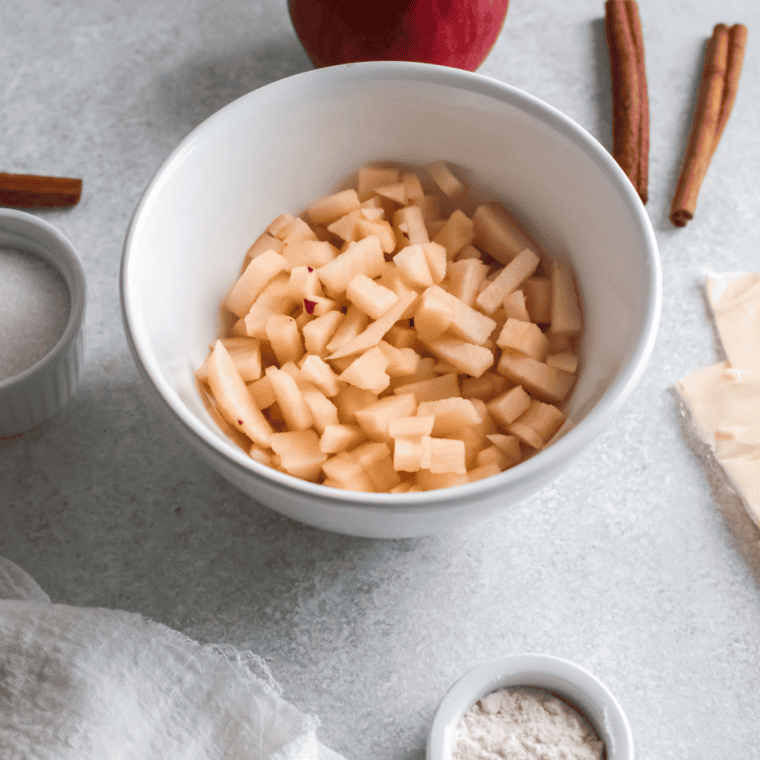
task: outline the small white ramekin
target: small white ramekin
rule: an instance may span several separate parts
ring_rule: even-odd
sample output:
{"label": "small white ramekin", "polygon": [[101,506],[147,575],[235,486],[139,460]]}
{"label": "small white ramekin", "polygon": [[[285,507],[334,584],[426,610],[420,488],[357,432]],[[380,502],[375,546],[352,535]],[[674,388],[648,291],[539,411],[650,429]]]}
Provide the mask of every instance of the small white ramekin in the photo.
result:
{"label": "small white ramekin", "polygon": [[508,687],[528,687],[541,688],[551,692],[575,707],[595,728],[605,747],[604,760],[633,760],[634,754],[632,734],[626,717],[620,705],[611,692],[593,675],[581,667],[561,658],[542,654],[516,654],[499,658],[479,665],[460,678],[445,695],[437,708],[429,734],[427,745],[427,760],[450,760],[457,729],[463,715],[481,698],[497,690]]}
{"label": "small white ramekin", "polygon": [[71,242],[51,224],[29,213],[11,209],[0,209],[0,247],[15,248],[38,256],[46,261],[60,273],[70,292],[70,310],[67,324],[61,337],[53,348],[40,360],[20,373],[0,381],[0,439],[16,436],[42,423],[59,411],[75,391],[81,377],[84,361],[84,344],[83,327],[86,299],[86,281],[79,258]]}

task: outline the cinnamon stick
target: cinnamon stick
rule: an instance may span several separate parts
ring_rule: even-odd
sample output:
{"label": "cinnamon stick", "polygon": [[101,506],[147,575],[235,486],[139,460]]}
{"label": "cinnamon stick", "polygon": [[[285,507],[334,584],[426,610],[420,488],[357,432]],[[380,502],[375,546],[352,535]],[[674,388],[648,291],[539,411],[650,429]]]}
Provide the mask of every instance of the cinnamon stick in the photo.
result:
{"label": "cinnamon stick", "polygon": [[605,4],[605,26],[610,59],[613,107],[613,156],[629,178],[644,203],[648,201],[649,115],[648,92],[645,67],[643,37],[638,8],[635,0],[608,0]]}
{"label": "cinnamon stick", "polygon": [[711,161],[726,125],[736,96],[747,40],[747,27],[739,23],[729,28],[724,24],[717,24],[714,29],[706,49],[702,78],[687,148],[671,206],[670,220],[676,226],[683,227],[693,218],[699,193]]}
{"label": "cinnamon stick", "polygon": [[52,208],[69,207],[77,204],[81,198],[82,183],[81,179],[32,175],[0,173],[0,206],[20,208]]}

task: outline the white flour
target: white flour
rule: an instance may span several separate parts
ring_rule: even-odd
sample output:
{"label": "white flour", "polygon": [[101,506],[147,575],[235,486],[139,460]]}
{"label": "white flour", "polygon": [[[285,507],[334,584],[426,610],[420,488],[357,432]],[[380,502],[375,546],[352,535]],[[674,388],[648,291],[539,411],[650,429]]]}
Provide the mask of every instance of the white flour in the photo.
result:
{"label": "white flour", "polygon": [[452,760],[599,760],[603,757],[603,745],[590,723],[566,703],[545,690],[533,688],[500,689],[481,699],[463,717],[458,727]]}
{"label": "white flour", "polygon": [[70,293],[61,275],[49,264],[37,256],[17,249],[0,248],[0,382],[27,369],[45,356],[57,343],[65,329],[70,309]]}

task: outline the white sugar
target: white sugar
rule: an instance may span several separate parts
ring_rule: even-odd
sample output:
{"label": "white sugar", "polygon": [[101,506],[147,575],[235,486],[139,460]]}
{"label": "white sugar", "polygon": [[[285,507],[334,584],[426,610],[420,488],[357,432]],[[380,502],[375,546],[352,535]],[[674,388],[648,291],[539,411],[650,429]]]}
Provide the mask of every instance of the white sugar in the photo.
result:
{"label": "white sugar", "polygon": [[57,343],[65,330],[70,310],[70,293],[60,273],[40,257],[18,249],[0,248],[0,382],[20,373],[44,357]]}

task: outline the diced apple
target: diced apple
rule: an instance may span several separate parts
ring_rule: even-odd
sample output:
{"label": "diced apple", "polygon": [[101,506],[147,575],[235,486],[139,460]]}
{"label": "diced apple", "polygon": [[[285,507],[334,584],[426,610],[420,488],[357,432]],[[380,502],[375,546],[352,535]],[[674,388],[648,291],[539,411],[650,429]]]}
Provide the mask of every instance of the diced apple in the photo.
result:
{"label": "diced apple", "polygon": [[435,490],[439,489],[457,487],[455,486],[464,485],[470,482],[467,474],[455,473],[432,473],[428,470],[420,470],[417,474],[417,483],[423,491]]}
{"label": "diced apple", "polygon": [[316,240],[317,238],[315,233],[307,223],[298,216],[281,227],[275,236],[284,241],[286,245],[302,242],[305,240]]}
{"label": "diced apple", "polygon": [[264,374],[261,378],[246,384],[249,391],[257,407],[261,410],[265,409],[276,403],[276,398],[269,377]]}
{"label": "diced apple", "polygon": [[402,182],[381,186],[375,189],[376,193],[384,198],[386,198],[401,206],[407,205],[408,200],[407,185]]}
{"label": "diced apple", "polygon": [[321,390],[311,383],[302,379],[297,379],[297,384],[305,402],[311,413],[313,418],[313,428],[321,435],[327,427],[339,424],[339,420],[337,407],[329,400]]}
{"label": "diced apple", "polygon": [[388,431],[389,436],[395,440],[401,438],[410,438],[415,439],[424,436],[431,436],[435,420],[435,415],[426,415],[424,416],[413,416],[398,418],[391,420],[389,424]]}
{"label": "diced apple", "polygon": [[531,401],[531,397],[519,384],[499,396],[490,400],[486,403],[486,407],[493,418],[505,428],[506,428],[522,415],[529,408]]}
{"label": "diced apple", "polygon": [[497,371],[513,382],[522,385],[528,391],[539,399],[548,403],[558,403],[564,399],[570,391],[575,379],[573,375],[526,356],[504,350],[497,366]]}
{"label": "diced apple", "polygon": [[[335,310],[337,305],[334,300],[319,296],[313,295],[303,299],[303,313],[310,317],[318,317]],[[305,318],[304,324],[309,320]]]}
{"label": "diced apple", "polygon": [[530,239],[513,219],[507,215],[506,211],[493,205],[482,205],[477,208],[472,217],[474,224],[475,237],[474,241],[476,246],[504,265],[508,263],[524,249],[534,247]]}
{"label": "diced apple", "polygon": [[217,342],[211,354],[209,365],[209,386],[224,419],[234,428],[241,431],[255,443],[264,448],[268,447],[273,430],[255,403],[245,383],[240,376],[227,350],[221,342]]}
{"label": "diced apple", "polygon": [[227,308],[239,317],[243,317],[250,310],[251,306],[273,278],[280,273],[290,269],[290,264],[283,256],[272,250],[267,250],[251,260],[243,273],[238,279],[228,295],[226,301]]}
{"label": "diced apple", "polygon": [[333,337],[340,324],[344,319],[344,314],[338,311],[332,310],[320,316],[303,326],[302,331],[304,342],[306,352],[324,358],[328,355],[327,345]]}
{"label": "diced apple", "polygon": [[477,296],[488,271],[487,265],[477,258],[470,258],[448,263],[447,274],[449,284],[448,291],[468,306],[473,307]]}
{"label": "diced apple", "polygon": [[433,284],[433,279],[425,253],[420,243],[403,247],[392,259],[407,284],[416,290],[420,290]]}
{"label": "diced apple", "polygon": [[303,378],[314,384],[329,398],[336,396],[340,389],[341,385],[336,374],[333,370],[323,359],[316,355],[308,354],[301,361],[299,366]]}
{"label": "diced apple", "polygon": [[385,370],[390,378],[404,377],[408,377],[412,375],[416,372],[421,357],[414,349],[406,347],[402,348],[395,347],[383,340],[378,342],[378,347],[385,354],[388,361],[388,365]]}
{"label": "diced apple", "polygon": [[294,216],[288,212],[278,215],[268,226],[266,232],[278,239],[282,240],[284,236],[283,231],[294,219]]}
{"label": "diced apple", "polygon": [[400,178],[406,189],[406,194],[409,201],[422,197],[424,193],[419,177],[415,172],[402,172]]}
{"label": "diced apple", "polygon": [[520,445],[520,441],[515,435],[506,435],[498,433],[489,434],[485,437],[503,453],[509,464],[513,465],[517,463],[521,460],[522,456]]}
{"label": "diced apple", "polygon": [[551,321],[551,306],[552,288],[550,278],[541,276],[528,278],[522,287],[525,298],[525,304],[530,320],[538,324],[549,324]]}
{"label": "diced apple", "polygon": [[361,201],[366,200],[378,187],[398,183],[400,174],[399,170],[394,168],[387,168],[363,167],[358,171],[357,182],[357,189],[358,195]]}
{"label": "diced apple", "polygon": [[280,240],[267,232],[263,232],[249,248],[245,255],[241,273],[246,269],[249,262],[267,250],[272,250],[280,254],[285,244]]}
{"label": "diced apple", "polygon": [[369,390],[378,395],[389,386],[390,379],[385,370],[388,360],[381,350],[375,346],[362,354],[351,363],[349,367],[339,375],[338,379],[362,389]]}
{"label": "diced apple", "polygon": [[549,342],[539,326],[534,323],[508,318],[495,344],[501,348],[512,349],[540,361],[546,359]]}
{"label": "diced apple", "polygon": [[438,195],[430,194],[423,194],[422,196],[412,199],[410,204],[419,208],[424,222],[440,218],[440,201]]}
{"label": "diced apple", "polygon": [[359,198],[356,190],[352,188],[341,191],[326,197],[308,207],[305,212],[309,219],[316,224],[329,224],[344,215],[355,209],[359,208],[360,204]]}
{"label": "diced apple", "polygon": [[422,454],[419,468],[429,470],[434,474],[450,473],[463,474],[467,472],[465,460],[465,445],[461,440],[422,436],[421,441]]}
{"label": "diced apple", "polygon": [[375,488],[378,492],[386,492],[402,480],[394,469],[390,448],[386,442],[364,442],[349,452],[360,462],[372,481]]}
{"label": "diced apple", "polygon": [[476,298],[476,305],[487,314],[492,314],[501,306],[504,299],[507,295],[521,286],[536,270],[540,261],[539,257],[528,248],[522,251],[507,265],[501,271],[498,275]]}
{"label": "diced apple", "polygon": [[352,424],[356,422],[356,412],[373,404],[378,400],[378,396],[370,391],[359,388],[349,384],[345,384],[340,390],[334,400],[339,412],[339,419],[342,424]]}
{"label": "diced apple", "polygon": [[391,290],[362,274],[356,274],[349,283],[346,290],[346,298],[371,318],[376,320],[398,302],[398,296]]}
{"label": "diced apple", "polygon": [[478,378],[494,364],[494,356],[491,350],[485,346],[473,344],[458,338],[444,336],[435,340],[424,342],[429,351],[435,356],[450,363],[462,373]]}
{"label": "diced apple", "polygon": [[281,273],[272,279],[254,302],[244,318],[246,332],[248,336],[266,340],[266,324],[274,314],[288,314],[297,303],[291,296],[289,288],[289,274]]}
{"label": "diced apple", "polygon": [[289,262],[291,267],[302,266],[310,266],[316,269],[323,266],[337,257],[339,252],[337,248],[327,241],[313,240],[305,240],[300,242],[290,244],[284,247],[281,252],[284,258]]}
{"label": "diced apple", "polygon": [[366,218],[367,214],[365,210],[363,219],[361,215],[356,223],[355,233],[358,240],[371,235],[375,235],[380,240],[380,245],[384,253],[389,253],[393,252],[397,245],[397,241],[395,233],[391,225],[388,221],[381,219],[372,220]]}
{"label": "diced apple", "polygon": [[364,331],[369,321],[368,315],[357,307],[352,305],[348,309],[344,318],[327,344],[326,349],[331,354],[335,352],[351,341]]}
{"label": "diced apple", "polygon": [[576,293],[572,271],[568,266],[555,261],[551,265],[552,298],[551,305],[551,332],[557,335],[575,335],[579,333],[582,327],[581,316]]}
{"label": "diced apple", "polygon": [[420,440],[408,438],[400,438],[395,440],[393,465],[396,472],[418,472],[421,466],[422,452],[422,445]]}
{"label": "diced apple", "polygon": [[440,400],[420,402],[417,409],[417,416],[434,416],[435,420],[432,435],[438,437],[445,437],[462,427],[479,425],[482,421],[482,417],[471,400],[460,398],[448,398]]}
{"label": "diced apple", "polygon": [[307,298],[315,297],[323,297],[324,293],[318,276],[315,267],[301,265],[291,269],[289,283],[290,292],[295,300],[300,302]]}
{"label": "diced apple", "polygon": [[295,362],[299,361],[304,353],[304,348],[301,333],[294,319],[283,314],[275,314],[268,320],[265,328],[267,339],[270,343],[280,365],[290,361]]}
{"label": "diced apple", "polygon": [[314,430],[291,431],[271,434],[271,449],[280,457],[280,465],[285,471],[294,476],[308,480],[314,480],[318,477],[327,458],[326,454],[319,449],[319,438]]}
{"label": "diced apple", "polygon": [[533,399],[528,408],[509,428],[509,432],[534,449],[539,450],[545,446],[548,441],[559,429],[567,418],[556,406]]}
{"label": "diced apple", "polygon": [[423,252],[425,256],[433,283],[437,284],[443,281],[447,272],[447,263],[446,250],[443,246],[436,242],[432,242],[420,244]]}
{"label": "diced apple", "polygon": [[565,351],[547,356],[545,361],[548,365],[569,373],[574,373],[577,371],[578,363],[578,359],[577,355],[570,351]]}
{"label": "diced apple", "polygon": [[474,468],[467,473],[467,482],[475,482],[479,480],[494,476],[500,473],[499,467],[494,463],[490,463]]}
{"label": "diced apple", "polygon": [[451,198],[455,198],[463,194],[466,188],[462,182],[454,175],[449,166],[445,161],[437,161],[426,164],[425,168],[430,177],[446,196]]}
{"label": "diced apple", "polygon": [[448,292],[438,285],[432,285],[427,291],[454,311],[454,319],[449,330],[452,335],[465,341],[481,345],[489,338],[496,326],[495,320],[468,305]]}
{"label": "diced apple", "polygon": [[409,242],[409,245],[419,244],[429,242],[430,240],[422,213],[421,209],[417,206],[406,206],[396,211],[393,216],[393,227],[402,233]]}
{"label": "diced apple", "polygon": [[330,425],[325,428],[320,439],[320,450],[328,454],[333,454],[345,451],[360,442],[365,438],[364,434],[358,426],[339,423],[335,425]]}
{"label": "diced apple", "polygon": [[460,389],[458,376],[453,373],[437,376],[415,382],[405,384],[394,387],[394,393],[398,395],[411,393],[414,396],[418,403],[424,401],[433,401],[460,396]]}
{"label": "diced apple", "polygon": [[526,307],[526,300],[523,290],[515,290],[507,295],[503,300],[502,305],[507,318],[511,318],[530,323],[531,319]]}
{"label": "diced apple", "polygon": [[357,422],[368,438],[391,443],[391,439],[388,433],[388,427],[391,419],[408,416],[415,414],[417,406],[414,396],[410,394],[399,394],[401,395],[386,396],[362,408],[355,411],[354,415]]}
{"label": "diced apple", "polygon": [[421,340],[435,340],[448,330],[454,320],[454,311],[428,291],[419,298],[414,316],[414,322],[415,328]]}
{"label": "diced apple", "polygon": [[265,374],[270,380],[277,404],[284,418],[289,430],[304,430],[310,428],[313,424],[313,416],[305,401],[302,393],[293,377],[287,372],[272,366],[266,368]]}
{"label": "diced apple", "polygon": [[333,297],[344,293],[350,281],[357,274],[363,274],[371,279],[379,277],[383,270],[385,259],[379,240],[376,235],[370,235],[357,242],[351,243],[345,251],[332,260],[317,269],[318,274],[328,294]]}
{"label": "diced apple", "polygon": [[445,247],[448,259],[452,260],[464,247],[472,242],[474,238],[474,222],[465,214],[460,209],[456,209],[445,222],[442,229],[433,239],[438,243]]}

